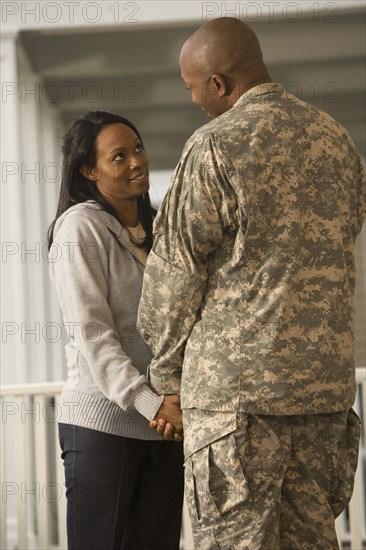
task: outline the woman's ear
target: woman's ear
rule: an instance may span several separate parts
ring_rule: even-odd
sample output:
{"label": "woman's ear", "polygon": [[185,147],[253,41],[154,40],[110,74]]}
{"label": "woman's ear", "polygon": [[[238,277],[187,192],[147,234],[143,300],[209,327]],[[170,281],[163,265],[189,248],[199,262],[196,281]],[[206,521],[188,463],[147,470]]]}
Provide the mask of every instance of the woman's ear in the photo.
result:
{"label": "woman's ear", "polygon": [[96,169],[85,164],[83,164],[80,168],[79,170],[80,172],[86,179],[94,181],[97,181],[97,176]]}

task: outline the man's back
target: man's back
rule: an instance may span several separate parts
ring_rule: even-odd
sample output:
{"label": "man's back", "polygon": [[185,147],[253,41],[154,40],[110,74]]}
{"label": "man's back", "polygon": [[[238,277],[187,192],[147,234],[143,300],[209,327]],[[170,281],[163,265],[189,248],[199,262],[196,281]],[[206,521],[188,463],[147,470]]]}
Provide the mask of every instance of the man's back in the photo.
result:
{"label": "man's back", "polygon": [[[351,407],[354,399],[353,316],[353,295],[355,276],[352,248],[363,221],[362,168],[359,157],[345,130],[326,114],[287,94],[281,85],[269,83],[254,88],[242,96],[230,110],[196,132],[187,144],[161,213],[178,219],[183,242],[195,242],[194,259],[207,255],[207,279],[203,298],[185,348],[181,395],[183,408],[239,410],[261,414],[312,414],[344,410]],[[175,249],[174,264],[179,265],[180,260]],[[159,234],[159,217],[155,227]],[[168,247],[173,250],[173,239]]]}

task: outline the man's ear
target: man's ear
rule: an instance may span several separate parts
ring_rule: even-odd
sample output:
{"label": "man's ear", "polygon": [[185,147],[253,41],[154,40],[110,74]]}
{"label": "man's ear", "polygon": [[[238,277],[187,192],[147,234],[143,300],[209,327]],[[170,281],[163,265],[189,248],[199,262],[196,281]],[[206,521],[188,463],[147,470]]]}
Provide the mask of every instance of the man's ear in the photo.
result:
{"label": "man's ear", "polygon": [[80,172],[86,179],[94,181],[97,181],[97,172],[95,168],[88,166],[85,164],[83,164],[80,168],[79,170]]}
{"label": "man's ear", "polygon": [[220,97],[222,97],[226,95],[228,91],[228,88],[225,79],[222,75],[215,73],[211,75],[210,79],[210,83],[213,88]]}

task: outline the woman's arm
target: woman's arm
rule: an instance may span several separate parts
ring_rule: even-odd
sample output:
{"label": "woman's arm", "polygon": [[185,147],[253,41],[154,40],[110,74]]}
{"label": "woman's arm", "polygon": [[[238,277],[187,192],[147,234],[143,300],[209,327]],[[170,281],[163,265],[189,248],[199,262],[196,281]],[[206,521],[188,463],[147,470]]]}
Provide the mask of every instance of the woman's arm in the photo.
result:
{"label": "woman's arm", "polygon": [[70,328],[75,343],[88,364],[93,380],[101,392],[110,400],[116,403],[124,410],[130,407],[135,408],[149,420],[154,417],[163,400],[152,391],[146,383],[146,378],[134,366],[130,358],[124,351],[119,340],[108,300],[108,281],[110,234],[102,221],[87,216],[83,217],[79,212],[69,214],[56,235],[51,250],[51,259],[53,250],[56,261],[51,260],[50,267],[51,276],[56,288],[65,323],[70,332]]}

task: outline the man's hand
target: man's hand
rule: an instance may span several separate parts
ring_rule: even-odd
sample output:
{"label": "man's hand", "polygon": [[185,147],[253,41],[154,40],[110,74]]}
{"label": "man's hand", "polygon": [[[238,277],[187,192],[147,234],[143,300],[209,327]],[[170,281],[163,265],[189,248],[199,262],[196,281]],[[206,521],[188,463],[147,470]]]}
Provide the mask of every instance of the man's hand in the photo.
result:
{"label": "man's hand", "polygon": [[183,437],[182,413],[180,407],[180,399],[179,395],[165,395],[164,400],[157,412],[155,419],[150,422],[150,427],[159,433],[167,440],[181,441]]}

